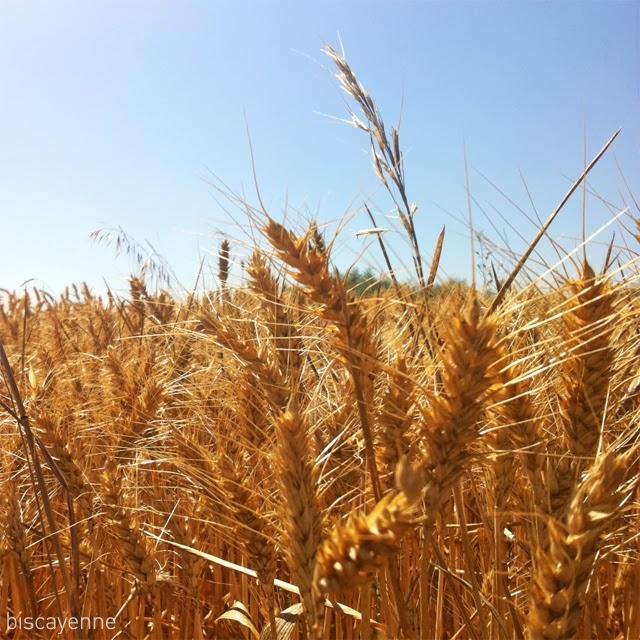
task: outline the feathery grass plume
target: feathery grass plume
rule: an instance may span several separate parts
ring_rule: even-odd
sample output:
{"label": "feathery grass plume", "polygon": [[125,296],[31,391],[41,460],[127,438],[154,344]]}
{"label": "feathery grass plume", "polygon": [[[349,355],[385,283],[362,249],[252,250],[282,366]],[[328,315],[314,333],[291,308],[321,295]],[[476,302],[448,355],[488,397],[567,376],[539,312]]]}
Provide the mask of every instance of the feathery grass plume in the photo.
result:
{"label": "feathery grass plume", "polygon": [[558,463],[549,465],[548,478],[551,507],[554,514],[559,515],[570,498],[571,492],[587,459],[596,454],[602,430],[615,353],[611,341],[617,319],[614,293],[606,278],[598,278],[585,259],[580,278],[569,285],[573,295],[564,303],[567,310],[562,317],[567,332],[566,343],[567,359],[563,362],[561,371],[563,386],[559,404],[559,415],[568,452],[560,457]]}
{"label": "feathery grass plume", "polygon": [[414,265],[419,284],[423,290],[426,284],[424,277],[422,258],[414,223],[414,216],[418,207],[413,203],[409,203],[406,188],[404,169],[404,158],[400,148],[398,127],[392,127],[390,142],[381,115],[372,98],[357,79],[353,71],[344,57],[340,56],[332,47],[326,46],[323,51],[334,63],[338,71],[337,78],[343,90],[355,100],[361,110],[366,122],[362,122],[355,113],[351,113],[351,122],[355,127],[364,131],[369,135],[374,172],[393,200],[412,249]]}
{"label": "feathery grass plume", "polygon": [[315,585],[323,593],[342,593],[367,583],[377,571],[383,567],[388,559],[398,552],[400,541],[405,534],[415,526],[416,508],[424,483],[424,479],[419,471],[410,467],[404,458],[397,468],[396,479],[397,489],[389,492],[367,513],[355,512],[344,522],[338,522],[320,548],[318,555],[315,577]]}
{"label": "feathery grass plume", "polygon": [[318,549],[321,541],[322,519],[317,497],[318,472],[309,457],[309,440],[308,427],[302,414],[296,408],[290,408],[275,419],[275,427],[277,442],[277,463],[281,498],[280,507],[285,530],[285,551],[290,569],[298,585],[305,613],[307,629],[313,639],[317,637],[319,624],[318,595],[313,580],[317,559]]}
{"label": "feathery grass plume", "polygon": [[531,595],[531,602],[527,625],[528,639],[533,640],[570,640],[580,637],[591,636],[591,630],[582,628],[584,600],[591,574],[603,539],[612,531],[626,500],[633,490],[638,480],[634,467],[637,460],[636,447],[619,456],[613,448],[599,455],[592,465],[570,501],[564,521],[552,520],[549,524],[549,548],[537,548]]}
{"label": "feathery grass plume", "polygon": [[159,255],[148,241],[144,242],[147,246],[141,244],[125,232],[121,227],[109,229],[98,229],[90,234],[90,239],[97,243],[114,247],[117,256],[123,253],[131,258],[138,270],[138,275],[143,280],[148,274],[159,284],[171,285],[172,275],[163,257]]}

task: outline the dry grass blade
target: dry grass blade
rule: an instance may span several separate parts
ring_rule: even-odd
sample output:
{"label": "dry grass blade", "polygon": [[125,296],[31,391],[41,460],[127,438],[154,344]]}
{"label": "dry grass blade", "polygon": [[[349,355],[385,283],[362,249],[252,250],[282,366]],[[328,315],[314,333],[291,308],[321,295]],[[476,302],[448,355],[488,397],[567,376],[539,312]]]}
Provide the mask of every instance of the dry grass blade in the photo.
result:
{"label": "dry grass blade", "polygon": [[534,238],[520,257],[517,263],[505,281],[492,302],[489,308],[488,313],[495,311],[503,300],[507,292],[520,272],[522,268],[540,240],[545,234],[553,221],[564,207],[570,198],[590,172],[602,157],[620,133],[620,128],[609,139],[586,167],[579,177],[572,185],[556,207],[551,213],[544,223],[539,229]]}

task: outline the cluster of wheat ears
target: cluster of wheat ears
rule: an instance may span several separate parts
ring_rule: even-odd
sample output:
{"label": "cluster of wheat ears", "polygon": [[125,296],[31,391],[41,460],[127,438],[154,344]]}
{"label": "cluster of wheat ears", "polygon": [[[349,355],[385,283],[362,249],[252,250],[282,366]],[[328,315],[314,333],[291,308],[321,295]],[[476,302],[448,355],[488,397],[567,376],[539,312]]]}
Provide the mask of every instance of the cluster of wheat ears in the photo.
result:
{"label": "cluster of wheat ears", "polygon": [[[0,637],[174,638],[347,639],[353,638],[496,639],[640,638],[640,589],[638,455],[640,400],[637,360],[640,350],[634,247],[611,247],[602,265],[591,266],[584,251],[563,255],[546,280],[530,278],[527,263],[548,226],[609,145],[589,164],[501,282],[496,273],[495,292],[464,285],[435,289],[442,235],[426,270],[413,223],[415,211],[407,196],[397,128],[387,132],[376,106],[340,54],[328,49],[342,85],[358,106],[351,122],[369,135],[375,172],[391,197],[414,260],[411,283],[395,274],[382,236],[376,231],[373,247],[387,259],[389,288],[357,296],[330,264],[331,245],[313,222],[295,232],[276,221],[262,205],[244,209],[262,240],[252,248],[241,285],[230,286],[233,249],[225,240],[219,254],[219,289],[206,295],[172,296],[165,292],[150,293],[142,277],[130,278],[130,297],[96,296],[83,286],[55,298],[42,291],[4,295],[0,313],[0,402]],[[14,621],[38,617],[111,619],[110,627],[26,630]]]}

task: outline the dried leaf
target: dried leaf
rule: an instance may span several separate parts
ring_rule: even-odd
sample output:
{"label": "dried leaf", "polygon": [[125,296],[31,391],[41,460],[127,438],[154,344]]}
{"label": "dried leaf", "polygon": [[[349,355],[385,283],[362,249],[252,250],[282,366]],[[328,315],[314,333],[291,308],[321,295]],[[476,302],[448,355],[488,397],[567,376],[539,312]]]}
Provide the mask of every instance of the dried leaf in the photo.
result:
{"label": "dried leaf", "polygon": [[228,621],[235,622],[247,628],[255,639],[259,639],[260,635],[254,625],[244,604],[239,601],[235,601],[232,605],[230,609],[226,611],[217,618],[214,622],[218,623],[222,621]]}

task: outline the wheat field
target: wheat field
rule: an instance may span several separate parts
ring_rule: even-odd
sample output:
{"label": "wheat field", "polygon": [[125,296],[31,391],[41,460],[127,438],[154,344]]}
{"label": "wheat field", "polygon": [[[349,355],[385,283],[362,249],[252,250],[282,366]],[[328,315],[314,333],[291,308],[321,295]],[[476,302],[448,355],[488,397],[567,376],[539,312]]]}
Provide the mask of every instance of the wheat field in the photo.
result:
{"label": "wheat field", "polygon": [[[466,285],[436,286],[443,234],[431,256],[424,256],[415,230],[397,128],[386,129],[376,105],[339,53],[326,49],[354,106],[351,122],[370,138],[374,171],[394,203],[412,255],[412,278],[395,273],[371,212],[373,246],[388,260],[384,286],[355,291],[332,264],[333,244],[314,220],[281,222],[260,203],[253,207],[237,198],[257,236],[238,284],[231,284],[235,243],[224,241],[219,251],[218,288],[205,294],[179,295],[151,288],[142,275],[131,276],[129,296],[97,295],[81,284],[55,297],[43,291],[4,292],[0,309],[0,411],[0,636],[10,638],[254,639],[510,639],[640,639],[640,591],[638,455],[640,405],[637,231],[632,212],[622,212],[630,243],[612,246],[599,265],[588,257],[588,243],[560,257],[544,279],[531,276],[527,261],[552,221],[611,143],[596,156],[506,275],[489,288]],[[60,621],[102,620],[89,628]],[[57,621],[39,630],[27,623],[36,620]]]}

